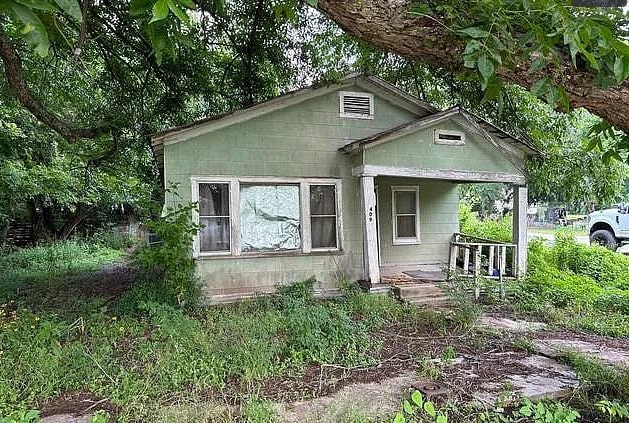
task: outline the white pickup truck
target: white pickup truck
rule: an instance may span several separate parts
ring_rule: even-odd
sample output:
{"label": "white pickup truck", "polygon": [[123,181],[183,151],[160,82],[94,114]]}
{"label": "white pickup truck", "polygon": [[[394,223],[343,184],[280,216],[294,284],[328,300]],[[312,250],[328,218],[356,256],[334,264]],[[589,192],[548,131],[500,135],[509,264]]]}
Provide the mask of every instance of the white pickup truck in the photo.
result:
{"label": "white pickup truck", "polygon": [[620,204],[615,207],[594,212],[588,215],[587,229],[591,243],[597,243],[610,249],[615,251],[621,244],[629,243],[629,204]]}

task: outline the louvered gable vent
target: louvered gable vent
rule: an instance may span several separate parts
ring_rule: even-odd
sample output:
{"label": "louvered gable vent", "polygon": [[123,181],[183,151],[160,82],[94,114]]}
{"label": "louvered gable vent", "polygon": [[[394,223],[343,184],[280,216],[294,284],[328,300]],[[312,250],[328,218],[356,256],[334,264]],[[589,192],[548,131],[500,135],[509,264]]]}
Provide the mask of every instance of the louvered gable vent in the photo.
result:
{"label": "louvered gable vent", "polygon": [[373,95],[369,93],[351,92],[340,92],[340,116],[346,118],[373,119],[374,113]]}

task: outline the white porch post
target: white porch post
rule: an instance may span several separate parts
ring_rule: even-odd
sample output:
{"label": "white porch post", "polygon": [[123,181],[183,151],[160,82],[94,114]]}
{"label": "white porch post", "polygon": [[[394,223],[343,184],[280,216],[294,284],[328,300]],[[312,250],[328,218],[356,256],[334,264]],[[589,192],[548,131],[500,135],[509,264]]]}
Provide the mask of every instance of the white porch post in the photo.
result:
{"label": "white porch post", "polygon": [[517,268],[517,273],[518,277],[522,277],[526,274],[527,251],[527,219],[528,197],[528,191],[526,186],[513,185],[514,192],[513,197],[513,243],[517,245],[517,254],[514,255],[514,268]]}
{"label": "white porch post", "polygon": [[378,253],[376,214],[376,199],[374,181],[374,176],[360,176],[361,192],[362,214],[364,247],[363,251],[364,271],[364,276],[373,284],[380,283],[380,273]]}

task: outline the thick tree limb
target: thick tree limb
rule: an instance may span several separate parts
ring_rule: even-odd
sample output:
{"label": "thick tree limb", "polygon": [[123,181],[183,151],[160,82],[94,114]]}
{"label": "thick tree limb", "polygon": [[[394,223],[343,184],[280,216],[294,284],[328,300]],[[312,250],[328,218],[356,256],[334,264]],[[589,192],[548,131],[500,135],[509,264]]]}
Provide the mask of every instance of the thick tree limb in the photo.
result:
{"label": "thick tree limb", "polygon": [[108,133],[112,129],[107,125],[90,128],[78,128],[72,125],[48,110],[37,100],[33,96],[24,80],[22,62],[11,39],[5,33],[0,22],[0,58],[2,61],[8,83],[18,101],[28,110],[41,122],[57,132],[69,142],[75,142],[82,139],[93,139]]}
{"label": "thick tree limb", "polygon": [[[462,40],[457,41],[453,35],[436,20],[425,17],[416,17],[409,14],[409,10],[412,0],[319,0],[317,7],[348,33],[388,51],[419,60],[430,65],[443,68],[455,73],[464,71],[462,56],[465,46]],[[597,86],[593,80],[593,75],[585,70],[581,71],[574,68],[567,57],[563,69],[553,71],[548,75],[556,85],[563,86],[569,97],[572,107],[583,107],[629,134],[629,82],[625,81],[622,85],[605,89]],[[528,73],[528,57],[515,57],[514,61],[521,64],[512,69],[502,68],[497,71],[499,77],[504,81],[522,86],[528,89],[541,76]]]}

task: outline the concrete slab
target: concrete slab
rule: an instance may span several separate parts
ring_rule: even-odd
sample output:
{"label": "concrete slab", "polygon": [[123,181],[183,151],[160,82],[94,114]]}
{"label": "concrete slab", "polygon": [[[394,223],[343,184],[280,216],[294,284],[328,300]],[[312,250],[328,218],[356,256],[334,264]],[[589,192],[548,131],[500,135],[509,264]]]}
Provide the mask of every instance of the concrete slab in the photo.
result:
{"label": "concrete slab", "polygon": [[487,315],[482,315],[477,322],[477,326],[492,329],[509,331],[510,332],[534,332],[547,329],[547,324],[540,322],[534,322],[522,320],[518,320],[505,317],[498,317]]}
{"label": "concrete slab", "polygon": [[551,399],[558,399],[570,395],[579,384],[576,373],[568,366],[559,363],[547,357],[536,355],[523,358],[519,363],[529,368],[532,372],[506,375],[502,380],[483,384],[480,391],[473,396],[484,403],[491,404],[514,401],[521,397],[528,398],[532,400]]}
{"label": "concrete slab", "polygon": [[53,415],[42,418],[41,421],[43,423],[88,423],[90,416],[79,416],[77,417],[70,414],[59,414],[57,415]]}
{"label": "concrete slab", "polygon": [[418,377],[414,373],[409,373],[402,376],[386,379],[378,383],[361,383],[348,386],[329,396],[285,404],[277,404],[278,421],[286,423],[308,423],[312,422],[333,423],[341,421],[351,421],[352,417],[363,418],[369,421],[387,419],[399,409],[400,403],[406,394],[413,381]]}
{"label": "concrete slab", "polygon": [[538,339],[533,342],[539,352],[549,357],[558,357],[563,351],[568,350],[575,351],[601,360],[613,365],[629,367],[629,351],[613,348],[591,342],[577,340],[555,339]]}

